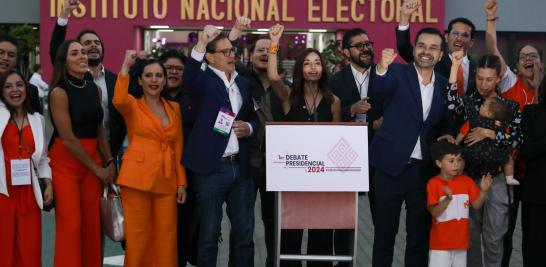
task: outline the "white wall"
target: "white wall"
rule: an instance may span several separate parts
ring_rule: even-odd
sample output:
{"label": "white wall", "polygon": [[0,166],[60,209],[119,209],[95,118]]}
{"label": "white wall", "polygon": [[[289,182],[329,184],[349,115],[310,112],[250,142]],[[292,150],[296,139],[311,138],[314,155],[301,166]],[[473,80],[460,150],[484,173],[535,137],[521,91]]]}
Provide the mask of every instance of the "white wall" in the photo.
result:
{"label": "white wall", "polygon": [[[527,32],[546,32],[546,0],[499,0],[499,6],[498,15],[500,18],[497,24],[498,31]],[[448,22],[452,19],[458,17],[465,17],[471,20],[476,26],[478,30],[485,30],[485,14],[483,10],[484,0],[445,0],[446,12],[445,22],[447,27]]]}

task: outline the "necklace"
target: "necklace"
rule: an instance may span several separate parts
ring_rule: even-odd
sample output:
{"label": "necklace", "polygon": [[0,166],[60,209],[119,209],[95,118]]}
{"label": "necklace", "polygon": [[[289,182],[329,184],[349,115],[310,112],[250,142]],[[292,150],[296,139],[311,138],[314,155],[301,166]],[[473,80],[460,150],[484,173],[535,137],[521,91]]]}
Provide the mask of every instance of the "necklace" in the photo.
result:
{"label": "necklace", "polygon": [[83,85],[79,86],[76,85],[69,80],[71,79],[67,79],[68,83],[74,87],[81,89],[85,87],[86,85],[86,81],[85,79]]}

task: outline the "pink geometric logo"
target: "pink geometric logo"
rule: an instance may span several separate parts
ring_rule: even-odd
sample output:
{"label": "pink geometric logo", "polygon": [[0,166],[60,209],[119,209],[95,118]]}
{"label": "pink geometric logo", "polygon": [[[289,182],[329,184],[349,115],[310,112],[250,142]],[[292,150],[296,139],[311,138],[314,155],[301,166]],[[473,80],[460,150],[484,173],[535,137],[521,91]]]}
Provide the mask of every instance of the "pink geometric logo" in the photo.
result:
{"label": "pink geometric logo", "polygon": [[352,164],[359,156],[346,140],[342,138],[338,142],[330,151],[327,155],[330,160],[335,164],[339,171],[343,172],[347,171]]}

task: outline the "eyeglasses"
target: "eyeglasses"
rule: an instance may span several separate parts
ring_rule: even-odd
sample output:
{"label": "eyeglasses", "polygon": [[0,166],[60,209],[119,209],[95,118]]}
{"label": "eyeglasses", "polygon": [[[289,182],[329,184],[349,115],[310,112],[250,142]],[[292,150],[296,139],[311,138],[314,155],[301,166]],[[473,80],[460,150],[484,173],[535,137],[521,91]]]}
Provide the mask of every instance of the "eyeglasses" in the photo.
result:
{"label": "eyeglasses", "polygon": [[349,46],[349,48],[357,48],[359,50],[364,50],[364,48],[371,48],[373,46],[374,42],[367,41],[369,42],[363,42],[354,44]]}
{"label": "eyeglasses", "polygon": [[521,60],[525,60],[529,59],[531,60],[535,60],[540,58],[540,55],[538,53],[534,52],[530,53],[521,53],[518,55],[518,59]]}
{"label": "eyeglasses", "polygon": [[234,47],[225,49],[221,50],[211,52],[213,53],[221,53],[226,57],[230,57],[228,56],[235,55],[237,51],[238,50]]}
{"label": "eyeglasses", "polygon": [[450,33],[450,35],[455,36],[453,37],[458,37],[467,39],[471,38],[471,34],[468,32],[461,32],[456,30],[452,30]]}
{"label": "eyeglasses", "polygon": [[166,70],[171,71],[183,72],[184,68],[183,66],[167,65],[166,63],[164,66]]}

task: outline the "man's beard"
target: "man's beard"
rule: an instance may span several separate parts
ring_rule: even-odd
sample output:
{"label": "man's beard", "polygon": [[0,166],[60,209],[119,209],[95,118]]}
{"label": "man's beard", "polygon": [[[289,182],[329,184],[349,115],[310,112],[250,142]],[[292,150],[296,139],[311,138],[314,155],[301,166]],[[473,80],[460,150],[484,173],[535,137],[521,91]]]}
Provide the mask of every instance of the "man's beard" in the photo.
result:
{"label": "man's beard", "polygon": [[[369,50],[368,51],[364,51],[359,53],[358,56],[354,57],[352,54],[350,57],[350,61],[355,64],[363,68],[369,68],[373,63],[374,54],[373,51]],[[370,56],[370,60],[368,61],[359,60],[361,55],[368,55]]]}
{"label": "man's beard", "polygon": [[100,58],[94,59],[88,58],[88,66],[93,67],[99,66],[101,62],[101,59]]}

